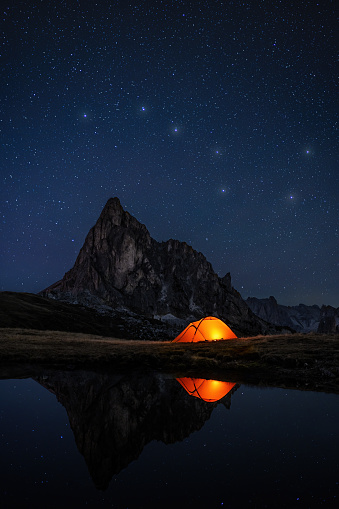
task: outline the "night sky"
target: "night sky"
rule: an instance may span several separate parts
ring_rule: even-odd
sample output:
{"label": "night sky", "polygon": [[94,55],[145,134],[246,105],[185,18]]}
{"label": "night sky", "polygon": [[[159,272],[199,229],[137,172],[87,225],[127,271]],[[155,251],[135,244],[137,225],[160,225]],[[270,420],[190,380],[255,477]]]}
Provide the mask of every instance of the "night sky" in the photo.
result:
{"label": "night sky", "polygon": [[337,163],[336,41],[335,1],[260,1],[176,0],[134,1],[6,1],[1,10],[1,161],[1,290],[37,292],[61,278],[71,268],[90,228],[95,224],[108,198],[118,196],[124,208],[148,227],[152,237],[159,241],[177,238],[204,254],[220,277],[230,271],[233,284],[244,298],[275,296],[279,303],[293,305],[300,303],[339,306],[339,242],[338,233],[339,173]]}

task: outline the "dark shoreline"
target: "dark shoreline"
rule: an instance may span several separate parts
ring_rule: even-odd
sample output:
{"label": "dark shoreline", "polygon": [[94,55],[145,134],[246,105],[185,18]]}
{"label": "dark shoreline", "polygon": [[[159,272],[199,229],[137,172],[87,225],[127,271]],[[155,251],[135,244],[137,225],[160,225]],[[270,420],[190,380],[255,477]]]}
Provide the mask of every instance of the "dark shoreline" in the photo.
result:
{"label": "dark shoreline", "polygon": [[302,334],[271,336],[261,336],[214,342],[194,343],[196,344],[126,340],[75,333],[6,328],[0,330],[0,378],[16,378],[34,376],[46,369],[78,370],[77,369],[97,371],[114,370],[118,372],[126,372],[138,370],[163,372],[176,376],[188,376],[221,380],[271,387],[282,387],[295,389],[339,393],[339,336],[327,334]]}

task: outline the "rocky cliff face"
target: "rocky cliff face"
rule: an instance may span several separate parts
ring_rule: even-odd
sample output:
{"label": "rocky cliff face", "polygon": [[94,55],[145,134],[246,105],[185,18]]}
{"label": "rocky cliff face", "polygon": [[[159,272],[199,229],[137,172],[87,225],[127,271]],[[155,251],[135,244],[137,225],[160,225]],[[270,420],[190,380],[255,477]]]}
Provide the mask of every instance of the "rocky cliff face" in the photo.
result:
{"label": "rocky cliff face", "polygon": [[286,306],[278,304],[275,298],[271,296],[267,299],[259,299],[252,297],[248,298],[246,302],[253,312],[258,316],[276,325],[281,326],[289,327],[298,332],[337,332],[339,329],[339,308],[334,308],[331,306],[324,306],[320,307],[316,305],[308,306],[301,304],[297,306]]}
{"label": "rocky cliff face", "polygon": [[230,274],[220,279],[205,257],[184,242],[171,239],[160,243],[152,239],[146,227],[122,208],[118,198],[113,198],[108,201],[95,225],[90,231],[72,269],[58,282],[41,292],[44,296],[92,305],[96,302],[117,309],[125,308],[137,314],[164,319],[171,317],[188,321],[211,315],[221,318],[239,335],[250,335],[274,332],[274,328],[253,314],[238,292],[232,288]]}
{"label": "rocky cliff face", "polygon": [[331,306],[321,306],[321,314],[317,332],[322,333],[339,333],[339,308],[335,308]]}

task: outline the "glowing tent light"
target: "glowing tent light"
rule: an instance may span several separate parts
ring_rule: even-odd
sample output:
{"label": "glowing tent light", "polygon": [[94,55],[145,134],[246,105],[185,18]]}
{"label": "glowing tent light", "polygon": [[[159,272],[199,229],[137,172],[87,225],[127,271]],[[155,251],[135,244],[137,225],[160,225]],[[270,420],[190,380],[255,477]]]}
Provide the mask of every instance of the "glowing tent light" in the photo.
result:
{"label": "glowing tent light", "polygon": [[214,380],[210,380],[194,378],[178,378],[177,380],[184,388],[190,395],[201,399],[207,402],[215,402],[219,400],[228,394],[236,384],[235,383],[225,382]]}
{"label": "glowing tent light", "polygon": [[224,322],[219,319],[215,317],[207,317],[198,321],[190,323],[172,342],[188,342],[211,341],[215,341],[225,339],[232,339],[237,337],[233,332]]}

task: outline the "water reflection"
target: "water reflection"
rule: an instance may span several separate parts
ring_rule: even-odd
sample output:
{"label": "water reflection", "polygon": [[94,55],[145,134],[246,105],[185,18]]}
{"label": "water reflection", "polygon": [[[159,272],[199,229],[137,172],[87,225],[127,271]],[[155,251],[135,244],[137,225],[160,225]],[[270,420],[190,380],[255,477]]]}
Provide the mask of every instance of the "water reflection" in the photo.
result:
{"label": "water reflection", "polygon": [[189,395],[199,398],[206,402],[217,402],[228,394],[236,385],[235,383],[225,382],[214,380],[209,380],[197,378],[177,378],[177,380],[184,388]]}
{"label": "water reflection", "polygon": [[229,409],[231,404],[231,395],[236,388],[235,384],[223,382],[183,378],[178,380],[188,393],[198,397],[190,398],[174,378],[160,374],[151,374],[116,375],[85,372],[51,372],[35,379],[44,387],[56,395],[57,399],[66,409],[78,449],[84,457],[93,480],[97,488],[106,489],[114,475],[118,473],[140,455],[145,445],[154,440],[168,444],[181,441],[195,431],[199,430],[210,417],[216,405],[222,404]]}
{"label": "water reflection", "polygon": [[[339,492],[338,463],[339,395],[282,389],[267,389],[243,386],[234,395],[230,412],[231,396],[236,387],[218,402],[208,402],[188,394],[177,380],[161,375],[115,376],[111,374],[79,373],[57,373],[44,371],[44,376],[34,380],[0,380],[1,477],[0,484],[1,508],[33,507],[39,509],[69,507],[121,508],[160,507],[165,509],[177,506],[200,509],[222,507],[242,508],[247,507],[338,507]],[[104,488],[111,483],[104,493],[96,489],[88,474],[86,463],[98,487]],[[56,401],[54,393],[66,407],[69,417]],[[73,434],[86,461],[78,454]],[[49,394],[43,387],[47,387],[53,395]]]}

